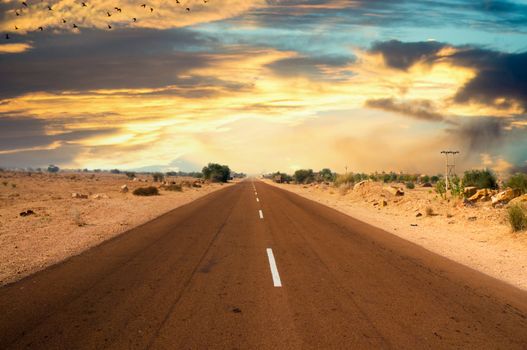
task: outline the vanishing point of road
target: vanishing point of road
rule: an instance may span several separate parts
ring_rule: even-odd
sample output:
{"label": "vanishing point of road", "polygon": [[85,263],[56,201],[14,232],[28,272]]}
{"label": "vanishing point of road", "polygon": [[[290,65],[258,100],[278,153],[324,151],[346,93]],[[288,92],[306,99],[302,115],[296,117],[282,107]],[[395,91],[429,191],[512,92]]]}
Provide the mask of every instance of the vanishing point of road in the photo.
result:
{"label": "vanishing point of road", "polygon": [[121,235],[68,260],[17,282],[0,288],[0,349],[376,349],[527,349],[527,293],[430,252],[420,247],[326,207],[260,181],[247,180],[208,195]]}

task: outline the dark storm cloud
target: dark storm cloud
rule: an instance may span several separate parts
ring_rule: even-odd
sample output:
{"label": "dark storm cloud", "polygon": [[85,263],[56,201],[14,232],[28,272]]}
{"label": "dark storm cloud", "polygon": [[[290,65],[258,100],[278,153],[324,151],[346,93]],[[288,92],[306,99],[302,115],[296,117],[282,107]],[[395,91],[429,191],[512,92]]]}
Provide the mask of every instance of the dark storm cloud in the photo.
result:
{"label": "dark storm cloud", "polygon": [[377,42],[372,45],[370,52],[375,53],[381,53],[387,66],[398,69],[406,70],[419,61],[432,61],[437,58],[437,54],[445,45],[445,44],[433,41],[419,42],[402,42],[398,40],[389,40],[391,41]]}
{"label": "dark storm cloud", "polygon": [[384,98],[382,99],[374,99],[366,101],[365,106],[371,108],[380,109],[385,111],[394,112],[420,120],[438,122],[445,121],[445,117],[436,111],[430,101],[422,100],[406,102],[402,101],[396,101],[391,98]]}
{"label": "dark storm cloud", "polygon": [[[113,89],[158,88],[170,85],[197,86],[201,81],[178,77],[191,69],[206,66],[214,59],[213,55],[197,51],[197,48],[206,46],[211,50],[215,42],[187,30],[178,29],[165,31],[143,30],[127,30],[108,32],[84,30],[81,35],[69,34],[56,35],[35,33],[28,35],[25,39],[34,42],[34,49],[22,53],[0,55],[0,99],[35,91],[58,92],[66,90],[81,91],[96,89]],[[209,80],[202,85],[210,84]]]}
{"label": "dark storm cloud", "polygon": [[474,69],[477,75],[472,79],[455,94],[454,100],[458,103],[476,102],[502,108],[510,108],[513,102],[519,103],[527,111],[527,61],[527,52],[519,53],[507,53],[470,46],[455,47],[457,51],[446,58],[438,56],[438,52],[443,48],[451,46],[445,43],[435,42],[415,42],[407,43],[395,40],[375,43],[369,52],[382,54],[387,66],[397,69],[406,70],[418,62],[433,64],[438,61],[447,59],[455,65]]}
{"label": "dark storm cloud", "polygon": [[0,151],[8,151],[20,149],[26,149],[40,147],[44,147],[58,141],[64,142],[73,141],[94,136],[114,133],[118,130],[111,128],[75,131],[67,132],[51,135],[46,134],[46,128],[48,124],[46,121],[30,117],[10,117],[0,116]]}
{"label": "dark storm cloud", "polygon": [[[494,51],[477,49],[468,50],[459,52],[453,58],[456,63],[463,66],[476,68],[478,72],[476,76],[471,80],[456,94],[455,98],[456,102],[461,103],[472,101],[487,104],[496,105],[497,107],[508,108],[510,107],[511,100],[519,102],[522,106],[524,110],[527,110],[527,52],[521,53],[503,53]],[[501,98],[506,99],[502,103],[494,101]]]}

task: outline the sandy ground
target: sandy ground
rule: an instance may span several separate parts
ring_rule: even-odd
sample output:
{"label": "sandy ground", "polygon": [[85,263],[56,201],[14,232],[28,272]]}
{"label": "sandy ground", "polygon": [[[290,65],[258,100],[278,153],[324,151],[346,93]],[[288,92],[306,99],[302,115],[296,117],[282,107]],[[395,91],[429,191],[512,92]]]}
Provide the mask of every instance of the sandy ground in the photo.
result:
{"label": "sandy ground", "polygon": [[[266,182],[331,207],[360,220],[381,228],[402,238],[420,245],[429,250],[527,291],[527,233],[512,233],[507,221],[505,208],[493,209],[489,203],[479,203],[472,207],[467,207],[459,200],[447,200],[439,198],[431,188],[404,189],[405,195],[398,198],[383,190],[382,183],[370,183],[362,189],[354,190],[339,189],[325,185],[317,185],[311,186],[287,184],[276,184],[266,179]],[[427,208],[432,208],[432,215],[427,215]]]}
{"label": "sandy ground", "polygon": [[[184,187],[183,192],[161,191],[159,196],[147,197],[138,197],[131,193],[135,188],[154,185],[151,177],[139,176],[143,182],[129,180],[125,175],[116,175],[104,173],[90,174],[80,173],[34,174],[1,172],[0,177],[0,285],[12,282],[39,270],[77,254],[101,242],[157,217],[164,213],[228,185],[212,184],[203,184],[201,188]],[[73,192],[89,195],[87,199],[76,199],[71,197]],[[30,209],[36,213],[22,218],[20,213]],[[129,193],[120,193],[120,187],[125,184],[129,187]],[[181,178],[172,178],[178,182],[186,180]],[[92,198],[98,194],[103,198],[97,199]]]}

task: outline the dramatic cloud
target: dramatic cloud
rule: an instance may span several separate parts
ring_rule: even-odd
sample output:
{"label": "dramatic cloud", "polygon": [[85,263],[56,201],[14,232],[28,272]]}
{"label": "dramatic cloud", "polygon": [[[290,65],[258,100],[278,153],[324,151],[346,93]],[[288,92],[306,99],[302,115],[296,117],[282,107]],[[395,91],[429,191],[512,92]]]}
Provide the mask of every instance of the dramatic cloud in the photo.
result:
{"label": "dramatic cloud", "polygon": [[[265,0],[233,0],[211,1],[205,2],[201,0],[183,0],[170,2],[159,0],[150,0],[143,9],[141,2],[130,0],[116,2],[107,0],[95,0],[85,1],[87,6],[83,7],[80,1],[64,0],[56,0],[50,2],[28,1],[28,7],[22,6],[20,1],[9,1],[2,3],[2,18],[0,18],[0,30],[22,34],[39,30],[39,26],[51,31],[77,32],[92,28],[107,29],[110,24],[112,29],[125,28],[137,28],[166,29],[194,25],[223,19],[239,15],[248,10],[264,4]],[[73,24],[77,25],[78,29],[73,29]],[[49,5],[52,10],[47,9]]]}
{"label": "dramatic cloud", "polygon": [[13,44],[0,44],[0,54],[7,54],[20,53],[28,50],[32,48],[32,45],[27,43],[15,43]]}
{"label": "dramatic cloud", "polygon": [[365,106],[371,108],[375,108],[393,112],[412,117],[420,120],[429,121],[434,121],[436,122],[445,120],[444,116],[437,112],[431,101],[426,100],[408,101],[396,101],[391,98],[379,99],[367,100]]}

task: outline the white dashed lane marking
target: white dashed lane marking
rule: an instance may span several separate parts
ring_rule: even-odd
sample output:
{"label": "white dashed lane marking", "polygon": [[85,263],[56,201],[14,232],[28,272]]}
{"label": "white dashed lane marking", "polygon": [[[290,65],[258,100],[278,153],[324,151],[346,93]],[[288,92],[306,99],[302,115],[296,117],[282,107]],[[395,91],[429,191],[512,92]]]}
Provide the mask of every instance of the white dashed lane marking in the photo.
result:
{"label": "white dashed lane marking", "polygon": [[276,264],[276,263],[273,252],[271,248],[267,248],[267,253],[269,261],[270,268],[271,270],[274,287],[282,287],[281,281]]}

